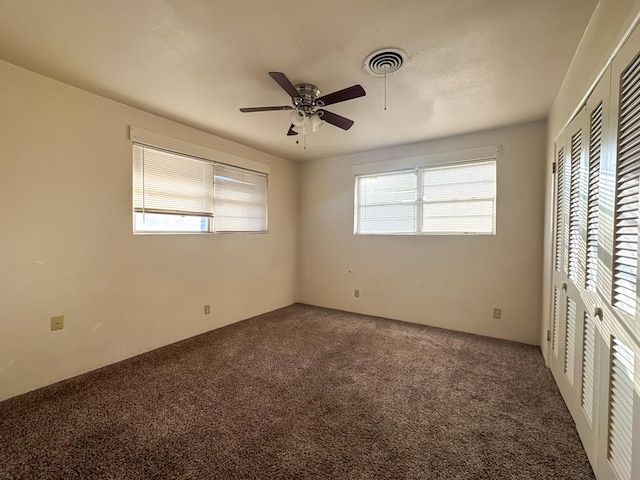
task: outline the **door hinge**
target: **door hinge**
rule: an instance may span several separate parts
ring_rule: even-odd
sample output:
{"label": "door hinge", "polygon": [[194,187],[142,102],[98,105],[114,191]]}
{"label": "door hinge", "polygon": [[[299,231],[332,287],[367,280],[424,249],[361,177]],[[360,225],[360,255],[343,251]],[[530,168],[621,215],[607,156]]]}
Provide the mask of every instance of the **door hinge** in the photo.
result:
{"label": "door hinge", "polygon": [[547,330],[546,334],[546,338],[547,342],[550,342],[551,338],[551,334],[550,330]]}
{"label": "door hinge", "polygon": [[552,173],[555,174],[556,172],[556,162],[553,162],[552,165]]}

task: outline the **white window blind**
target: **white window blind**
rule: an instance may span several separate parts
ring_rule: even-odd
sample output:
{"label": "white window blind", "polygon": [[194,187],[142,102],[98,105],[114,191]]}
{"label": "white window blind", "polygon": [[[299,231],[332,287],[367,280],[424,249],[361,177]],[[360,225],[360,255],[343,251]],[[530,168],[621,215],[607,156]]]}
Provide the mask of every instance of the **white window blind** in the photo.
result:
{"label": "white window blind", "polygon": [[267,230],[267,175],[237,167],[220,164],[183,154],[145,145],[133,143],[133,190],[134,228],[136,232],[263,232]]}
{"label": "white window blind", "polygon": [[267,178],[264,174],[226,165],[216,164],[214,182],[215,216],[215,231],[222,232],[263,232],[267,229],[266,206]]}
{"label": "white window blind", "polygon": [[140,145],[134,144],[133,151],[134,173],[134,212],[173,214],[191,216],[212,217],[214,213],[213,194],[213,164],[187,156]]}
{"label": "white window blind", "polygon": [[356,176],[355,234],[422,234],[437,233],[460,234],[490,234],[495,232],[496,160],[485,160],[477,162],[435,167],[423,167],[402,171]]}
{"label": "white window blind", "polygon": [[632,455],[634,384],[634,352],[617,338],[612,337],[611,342],[610,378],[608,433],[608,458],[613,469],[621,480],[631,480]]}
{"label": "white window blind", "polygon": [[356,232],[362,234],[376,234],[413,233],[416,229],[417,178],[415,170],[357,177],[357,219]]}
{"label": "white window blind", "polygon": [[494,232],[496,162],[492,160],[483,162],[435,168],[421,168],[422,178],[422,231],[432,233],[481,233],[490,234]]}

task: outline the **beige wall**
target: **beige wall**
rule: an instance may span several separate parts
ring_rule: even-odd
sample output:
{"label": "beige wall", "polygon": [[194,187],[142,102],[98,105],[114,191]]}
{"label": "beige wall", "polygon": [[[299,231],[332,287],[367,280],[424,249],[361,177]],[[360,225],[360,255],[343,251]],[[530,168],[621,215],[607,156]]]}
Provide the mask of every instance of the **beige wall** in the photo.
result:
{"label": "beige wall", "polygon": [[[541,307],[542,242],[546,123],[538,122],[442,140],[311,162],[302,165],[300,178],[299,259],[300,301],[307,303],[509,339],[535,344],[539,342]],[[351,165],[482,146],[502,145],[503,155],[498,159],[497,216],[497,236],[353,236],[354,178]],[[501,320],[492,319],[493,307],[503,308]],[[360,289],[360,298],[354,298],[353,289]]]}
{"label": "beige wall", "polygon": [[[549,318],[548,271],[541,272],[550,263],[551,241],[550,192],[542,193],[551,183],[554,140],[588,92],[640,12],[640,0],[601,0],[552,108],[548,124],[536,123],[298,165],[79,90],[0,61],[0,142],[3,154],[0,160],[0,400],[244,318],[298,301],[523,341],[543,344]],[[130,124],[271,165],[269,209],[269,235],[218,235],[134,236],[131,232],[131,146],[126,129]],[[353,164],[496,144],[504,146],[498,169],[498,234],[494,237],[393,237],[353,235]],[[49,332],[49,316],[65,314],[65,330]],[[503,320],[491,319],[493,306],[503,308]],[[204,303],[212,304],[211,316],[201,314]],[[546,179],[539,166],[547,158]],[[362,291],[359,299],[352,297],[355,287]],[[544,225],[544,259],[540,232]]]}
{"label": "beige wall", "polygon": [[[0,142],[2,153],[0,160],[0,400],[232,322],[294,303],[296,299],[297,201],[297,165],[292,163],[88,93],[0,61]],[[269,235],[132,235],[131,146],[127,131],[130,124],[270,165],[269,190]],[[65,314],[65,329],[54,333],[49,330],[49,316]],[[203,304],[211,304],[212,314],[204,317]]]}
{"label": "beige wall", "polygon": [[555,154],[555,141],[581,105],[616,51],[635,24],[640,12],[640,0],[601,0],[588,26],[552,107],[548,121],[548,131],[545,208],[545,230],[543,288],[543,319],[540,337],[544,358],[548,361],[548,344],[545,339],[551,316],[550,286],[553,221],[552,202],[552,172],[551,167]]}

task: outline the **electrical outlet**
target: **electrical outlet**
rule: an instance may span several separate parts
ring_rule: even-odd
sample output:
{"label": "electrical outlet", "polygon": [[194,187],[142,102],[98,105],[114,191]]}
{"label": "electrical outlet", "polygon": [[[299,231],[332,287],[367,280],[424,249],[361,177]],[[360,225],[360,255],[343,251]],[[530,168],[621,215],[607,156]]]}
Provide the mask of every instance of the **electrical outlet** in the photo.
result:
{"label": "electrical outlet", "polygon": [[496,319],[501,319],[502,311],[500,308],[494,308],[493,311],[493,318]]}
{"label": "electrical outlet", "polygon": [[354,296],[355,298],[359,298],[360,296],[360,291],[359,289],[355,289],[354,292]]}
{"label": "electrical outlet", "polygon": [[210,314],[210,305],[206,304],[208,305],[204,305],[204,314],[206,315]]}
{"label": "electrical outlet", "polygon": [[61,316],[54,316],[50,317],[50,327],[51,331],[60,330],[64,328],[64,315],[59,315]]}

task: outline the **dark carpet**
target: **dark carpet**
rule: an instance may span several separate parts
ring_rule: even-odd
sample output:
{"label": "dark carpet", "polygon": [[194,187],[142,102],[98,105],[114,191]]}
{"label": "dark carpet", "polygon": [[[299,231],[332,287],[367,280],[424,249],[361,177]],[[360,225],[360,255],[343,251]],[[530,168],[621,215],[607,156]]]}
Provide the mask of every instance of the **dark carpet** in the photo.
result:
{"label": "dark carpet", "polygon": [[295,305],[228,326],[0,403],[0,479],[289,479],[312,478],[384,479],[595,479],[572,421],[537,347],[304,305]]}

